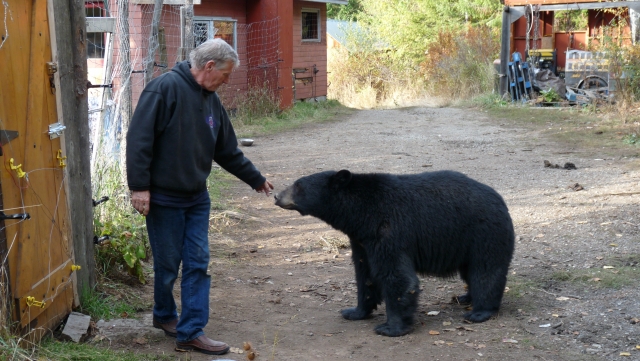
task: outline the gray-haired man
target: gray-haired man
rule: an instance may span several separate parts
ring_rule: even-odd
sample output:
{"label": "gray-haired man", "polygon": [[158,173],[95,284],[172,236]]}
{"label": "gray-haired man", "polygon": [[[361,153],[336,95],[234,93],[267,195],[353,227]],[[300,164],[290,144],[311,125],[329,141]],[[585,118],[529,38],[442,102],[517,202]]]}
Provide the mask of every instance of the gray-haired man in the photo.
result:
{"label": "gray-haired man", "polygon": [[[208,321],[210,277],[207,273],[209,258],[208,236],[210,204],[206,181],[214,161],[257,191],[269,195],[273,187],[238,148],[237,140],[227,114],[215,92],[219,86],[227,82],[231,73],[239,64],[237,52],[220,38],[204,42],[190,53],[190,61],[179,62],[171,71],[156,78],[147,85],[141,95],[127,134],[127,175],[133,207],[145,216],[154,260],[154,295],[153,324],[170,336],[177,337],[176,351],[194,350],[208,354],[224,354],[230,349],[227,344],[206,338],[203,330]],[[181,295],[181,314],[179,318],[172,292],[181,262],[182,266]]]}

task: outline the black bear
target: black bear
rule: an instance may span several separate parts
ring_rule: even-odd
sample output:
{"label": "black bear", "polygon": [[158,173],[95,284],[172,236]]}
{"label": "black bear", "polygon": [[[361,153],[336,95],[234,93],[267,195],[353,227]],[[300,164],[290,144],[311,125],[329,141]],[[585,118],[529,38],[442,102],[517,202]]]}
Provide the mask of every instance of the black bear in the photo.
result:
{"label": "black bear", "polygon": [[498,311],[507,279],[508,268],[514,251],[514,228],[508,209],[502,197],[493,189],[460,173],[452,171],[427,172],[413,175],[374,174],[357,174],[343,170],[322,172],[303,177],[275,196],[277,206],[319,218],[349,237],[356,277],[358,298],[357,307],[341,310],[342,316],[350,320],[365,319],[384,300],[388,320],[374,328],[379,335],[400,336],[411,332],[419,294],[419,280],[416,274],[452,277],[458,272],[468,287],[468,293],[457,298],[460,303],[471,303],[474,309],[464,315],[466,321],[483,322]]}

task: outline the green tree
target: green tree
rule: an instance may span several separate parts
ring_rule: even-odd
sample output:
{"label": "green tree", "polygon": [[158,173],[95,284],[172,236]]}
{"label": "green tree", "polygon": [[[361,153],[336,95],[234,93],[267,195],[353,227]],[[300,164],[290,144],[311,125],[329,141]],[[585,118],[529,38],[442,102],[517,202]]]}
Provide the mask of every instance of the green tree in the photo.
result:
{"label": "green tree", "polygon": [[357,18],[380,39],[391,47],[396,57],[413,62],[419,62],[423,59],[425,51],[431,43],[435,41],[441,31],[457,32],[469,25],[486,25],[495,26],[499,25],[500,9],[501,5],[499,0],[451,0],[447,1],[437,0],[360,0],[362,10]]}
{"label": "green tree", "polygon": [[347,5],[327,4],[327,17],[331,19],[341,20],[356,21],[358,20],[358,17],[362,10],[361,0],[349,0]]}

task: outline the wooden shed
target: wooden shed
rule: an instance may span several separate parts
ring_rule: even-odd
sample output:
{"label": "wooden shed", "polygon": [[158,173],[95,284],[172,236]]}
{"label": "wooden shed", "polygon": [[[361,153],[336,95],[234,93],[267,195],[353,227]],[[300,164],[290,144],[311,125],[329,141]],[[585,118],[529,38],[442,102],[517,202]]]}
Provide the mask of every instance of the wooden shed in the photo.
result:
{"label": "wooden shed", "polygon": [[[500,70],[501,75],[506,73],[506,64],[513,53],[518,52],[526,59],[528,51],[541,49],[550,50],[555,53],[555,72],[563,77],[567,68],[567,54],[576,55],[589,49],[589,45],[601,43],[605,37],[623,45],[636,44],[640,43],[640,1],[604,1],[582,0],[505,0],[503,11],[501,66],[505,68]],[[588,19],[587,29],[582,29],[568,32],[560,31],[554,27],[555,11],[586,10]],[[506,88],[506,79],[501,80],[501,94]],[[606,34],[604,30],[612,27],[616,29]],[[610,11],[616,8],[620,11]]]}
{"label": "wooden shed", "polygon": [[86,54],[84,44],[84,10],[82,4],[49,0],[5,0],[0,7],[0,17],[4,23],[0,28],[0,63],[3,69],[0,73],[0,158],[4,164],[0,171],[1,190],[0,205],[0,289],[2,321],[16,325],[16,331],[34,340],[57,326],[78,303],[78,291],[92,286],[95,282],[92,237],[92,216],[86,95]]}

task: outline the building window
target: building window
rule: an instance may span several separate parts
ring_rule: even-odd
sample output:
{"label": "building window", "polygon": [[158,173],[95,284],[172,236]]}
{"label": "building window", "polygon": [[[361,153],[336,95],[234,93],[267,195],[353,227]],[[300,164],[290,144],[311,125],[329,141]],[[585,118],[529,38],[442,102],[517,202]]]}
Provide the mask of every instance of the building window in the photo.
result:
{"label": "building window", "polygon": [[194,46],[197,46],[210,39],[219,38],[223,39],[237,51],[237,21],[232,19],[224,18],[208,18],[194,17],[193,23],[194,39]]}
{"label": "building window", "polygon": [[[87,58],[104,58],[105,52],[105,33],[101,32],[97,33],[87,33]],[[86,17],[104,17],[105,15],[104,3],[101,1],[94,1],[86,4],[85,3]]]}
{"label": "building window", "polygon": [[302,9],[302,41],[319,41],[321,40],[320,36],[321,32],[320,23],[320,9]]}

